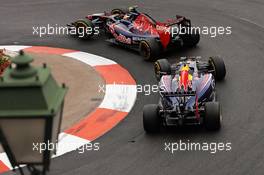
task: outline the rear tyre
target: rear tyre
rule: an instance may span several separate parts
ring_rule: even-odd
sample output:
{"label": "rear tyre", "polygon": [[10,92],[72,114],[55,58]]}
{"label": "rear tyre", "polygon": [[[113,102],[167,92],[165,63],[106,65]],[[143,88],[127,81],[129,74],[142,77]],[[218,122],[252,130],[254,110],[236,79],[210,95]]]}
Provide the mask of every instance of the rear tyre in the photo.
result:
{"label": "rear tyre", "polygon": [[157,60],[154,64],[154,69],[156,77],[156,78],[159,82],[162,76],[162,73],[167,74],[171,74],[171,66],[167,59],[161,59]]}
{"label": "rear tyre", "polygon": [[220,129],[221,125],[221,117],[220,104],[217,102],[207,102],[205,105],[205,112],[204,123],[207,130],[215,131]]}
{"label": "rear tyre", "polygon": [[154,104],[147,104],[149,105],[145,105],[143,109],[143,126],[146,133],[157,133],[160,129],[160,119],[158,113],[159,108],[158,105]]}
{"label": "rear tyre", "polygon": [[194,47],[199,43],[200,39],[200,35],[198,30],[192,29],[191,33],[190,34],[186,34],[182,36],[183,41],[183,45],[186,47]]}
{"label": "rear tyre", "polygon": [[161,47],[159,43],[154,39],[147,39],[142,41],[141,41],[139,45],[139,49],[140,53],[144,58],[145,61],[154,61],[158,59],[156,58],[160,55],[161,51]]}
{"label": "rear tyre", "polygon": [[214,76],[216,80],[222,80],[224,79],[226,74],[226,70],[224,62],[222,58],[217,56],[213,57],[210,57],[209,59],[209,63],[212,67],[214,72]]}
{"label": "rear tyre", "polygon": [[74,24],[77,30],[77,36],[80,38],[84,39],[88,39],[93,36],[94,32],[94,25],[91,20],[87,19],[79,19],[81,20],[77,20]]}

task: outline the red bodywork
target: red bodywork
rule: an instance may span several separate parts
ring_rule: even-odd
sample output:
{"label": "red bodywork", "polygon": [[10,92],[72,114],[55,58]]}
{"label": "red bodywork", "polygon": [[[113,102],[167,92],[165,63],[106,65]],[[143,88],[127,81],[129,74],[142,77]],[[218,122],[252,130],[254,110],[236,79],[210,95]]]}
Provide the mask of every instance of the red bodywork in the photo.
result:
{"label": "red bodywork", "polygon": [[140,14],[135,20],[133,23],[134,27],[143,31],[147,31],[148,32],[152,35],[156,35],[159,36],[160,40],[162,44],[163,48],[166,48],[167,46],[170,42],[170,28],[169,26],[168,28],[166,23],[162,23],[160,22],[154,23],[148,16],[144,14]]}
{"label": "red bodywork", "polygon": [[[155,36],[159,38],[162,45],[165,50],[171,41],[171,32],[170,34],[171,26],[173,26],[175,24],[180,24],[181,22],[186,20],[189,21],[189,20],[182,16],[178,16],[178,14],[175,19],[169,19],[165,22],[157,22],[155,21],[147,15],[143,13],[140,13],[133,22],[133,27],[140,31],[142,31],[142,33],[146,32],[153,36]],[[100,14],[96,14],[97,17],[99,17],[104,21],[112,15],[111,13],[105,13],[107,12]],[[89,15],[85,17],[88,18],[86,19],[92,20],[95,15]]]}

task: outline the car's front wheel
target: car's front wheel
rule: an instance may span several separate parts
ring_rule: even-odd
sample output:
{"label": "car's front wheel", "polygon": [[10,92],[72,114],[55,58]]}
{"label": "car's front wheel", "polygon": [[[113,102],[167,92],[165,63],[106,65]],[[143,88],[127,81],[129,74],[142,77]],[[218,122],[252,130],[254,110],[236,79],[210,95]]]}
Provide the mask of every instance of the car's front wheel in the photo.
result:
{"label": "car's front wheel", "polygon": [[167,59],[160,59],[156,61],[154,65],[154,69],[156,77],[156,78],[159,82],[161,78],[163,73],[167,75],[170,74],[171,74],[171,65],[168,61]]}
{"label": "car's front wheel", "polygon": [[213,56],[215,57],[210,57],[209,59],[209,63],[211,66],[212,67],[214,76],[216,80],[223,80],[225,78],[226,72],[226,68],[224,62],[222,58],[218,56]]}
{"label": "car's front wheel", "polygon": [[76,33],[79,38],[84,39],[88,39],[94,35],[94,25],[91,20],[87,19],[81,19],[74,22],[74,26],[76,27]]}

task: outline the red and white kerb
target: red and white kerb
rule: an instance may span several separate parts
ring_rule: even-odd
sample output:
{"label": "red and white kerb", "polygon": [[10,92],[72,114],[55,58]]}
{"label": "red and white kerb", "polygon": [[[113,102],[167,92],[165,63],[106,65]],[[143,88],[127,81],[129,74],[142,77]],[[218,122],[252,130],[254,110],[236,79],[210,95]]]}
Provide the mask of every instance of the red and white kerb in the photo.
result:
{"label": "red and white kerb", "polygon": [[[57,153],[56,157],[75,150],[80,147],[98,138],[110,130],[129,114],[129,112],[132,108],[136,100],[137,93],[136,90],[136,83],[128,71],[114,61],[107,59],[103,57],[84,52],[59,48],[35,46],[23,46],[12,45],[8,46],[0,46],[0,49],[3,48],[10,51],[15,51],[23,50],[27,52],[43,53],[48,54],[58,54],[70,59],[74,59],[91,66],[104,78],[106,83],[105,88],[105,95],[103,100],[99,107],[79,122],[75,124],[68,129],[61,133],[60,133]],[[2,173],[11,170],[11,165],[5,153],[0,153],[0,173]]]}

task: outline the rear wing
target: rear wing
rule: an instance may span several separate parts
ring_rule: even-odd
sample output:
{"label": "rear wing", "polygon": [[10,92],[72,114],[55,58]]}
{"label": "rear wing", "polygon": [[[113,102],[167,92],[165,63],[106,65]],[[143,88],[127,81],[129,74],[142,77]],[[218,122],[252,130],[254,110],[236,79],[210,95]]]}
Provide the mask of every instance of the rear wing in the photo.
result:
{"label": "rear wing", "polygon": [[180,15],[176,15],[176,18],[175,19],[167,20],[167,24],[166,25],[167,27],[172,26],[176,24],[181,24],[181,23],[185,25],[186,26],[190,27],[191,25],[191,20],[186,18],[186,17]]}
{"label": "rear wing", "polygon": [[189,91],[185,92],[162,92],[161,94],[166,97],[181,97],[192,96],[196,96],[196,91]]}

